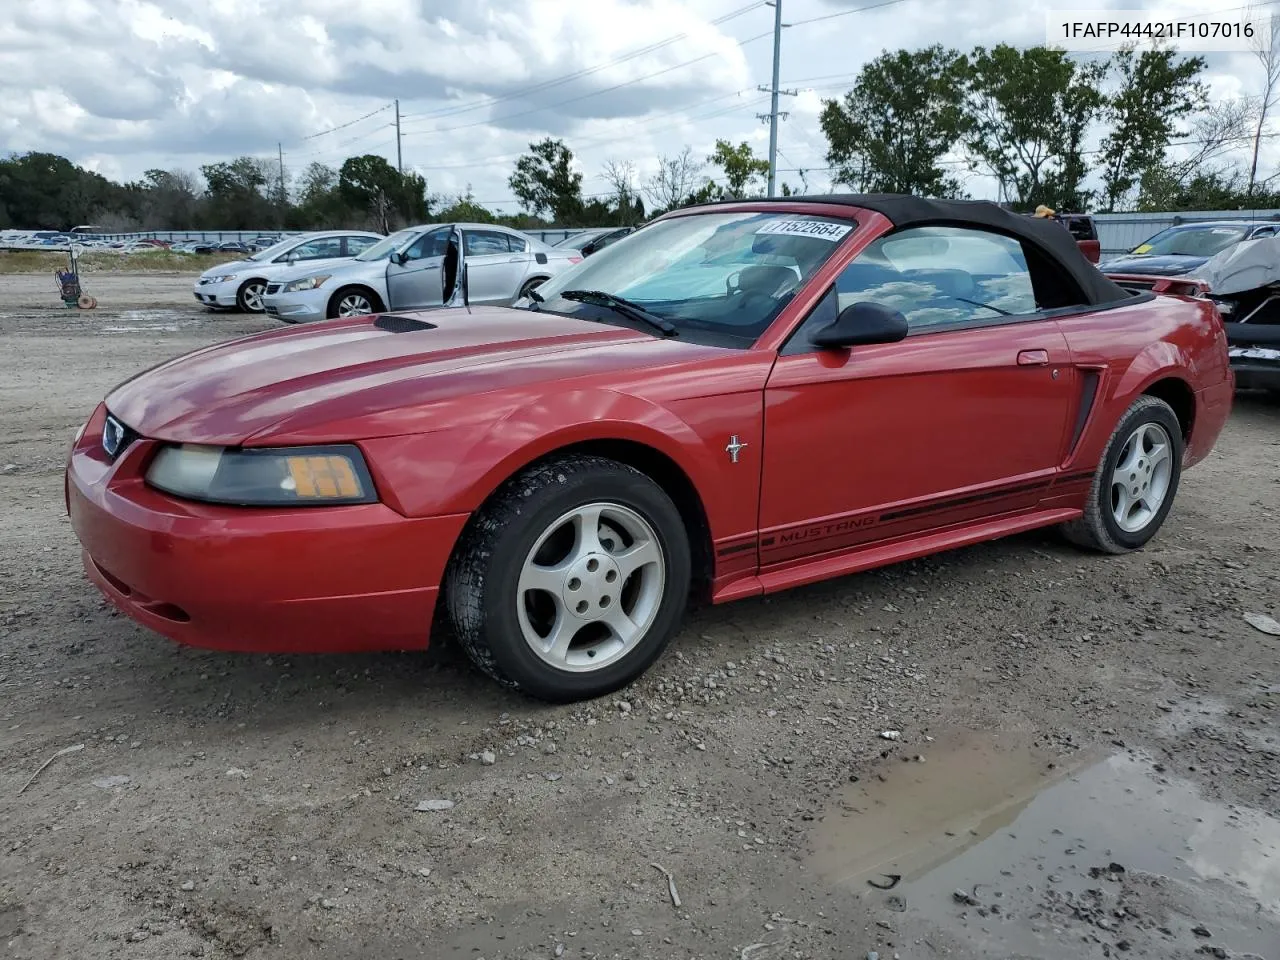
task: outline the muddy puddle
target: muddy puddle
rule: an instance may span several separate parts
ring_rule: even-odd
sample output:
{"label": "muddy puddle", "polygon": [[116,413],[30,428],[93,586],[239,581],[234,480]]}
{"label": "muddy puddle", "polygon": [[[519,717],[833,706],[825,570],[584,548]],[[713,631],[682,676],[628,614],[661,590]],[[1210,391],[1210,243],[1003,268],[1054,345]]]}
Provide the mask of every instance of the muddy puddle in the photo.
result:
{"label": "muddy puddle", "polygon": [[1280,958],[1280,821],[1258,811],[1207,802],[1193,784],[1165,775],[1154,761],[1137,753],[1080,756],[1068,765],[1019,739],[973,733],[952,735],[916,748],[925,759],[886,766],[884,775],[850,785],[812,833],[810,866],[820,877],[881,909],[879,957],[925,957],[951,951],[982,957],[1048,960],[1114,956]]}
{"label": "muddy puddle", "polygon": [[176,315],[175,310],[157,309],[155,310],[129,310],[103,316],[97,328],[104,333],[176,332],[182,329],[204,325],[212,319],[214,315],[186,316]]}

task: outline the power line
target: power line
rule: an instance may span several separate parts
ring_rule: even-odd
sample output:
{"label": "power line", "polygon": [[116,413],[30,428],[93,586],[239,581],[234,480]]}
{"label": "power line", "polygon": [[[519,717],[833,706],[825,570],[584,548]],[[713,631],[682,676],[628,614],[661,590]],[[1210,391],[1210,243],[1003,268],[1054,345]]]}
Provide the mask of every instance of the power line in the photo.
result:
{"label": "power line", "polygon": [[336,132],[371,118],[391,108],[392,104],[388,103],[360,117],[336,126],[308,136],[302,137],[300,141],[307,141]]}
{"label": "power line", "polygon": [[[719,54],[713,52],[662,69],[612,86],[522,112],[500,116],[451,127],[435,128],[408,132],[405,136],[422,135],[431,135],[489,125],[512,119],[517,119],[605,94],[651,79],[717,56]],[[737,42],[740,47],[755,41],[772,35],[772,30]]]}
{"label": "power line", "polygon": [[883,2],[854,8],[825,15],[818,16],[796,21],[789,25],[794,27],[819,22],[893,6],[900,3],[907,2],[907,0],[883,0]]}
{"label": "power line", "polygon": [[[710,112],[705,114],[686,117],[677,122],[654,128],[646,129],[642,132],[648,134],[680,126],[688,122],[714,119],[743,109],[752,108],[764,102],[766,98],[759,98],[755,100]],[[519,159],[524,153],[475,158],[463,163],[440,165],[420,165],[420,169],[430,171],[472,168],[479,164],[506,162]],[[614,136],[608,136],[585,140],[578,140],[570,145],[576,154],[600,145],[623,145],[626,141]],[[736,96],[745,91],[738,91],[732,94],[713,99],[722,100],[729,96]],[[652,119],[660,119],[661,115]]]}
{"label": "power line", "polygon": [[[516,99],[559,86],[657,51],[687,38],[688,34],[682,33],[641,48],[602,64],[557,77],[501,96],[488,98],[483,102],[405,115],[404,119],[436,119],[468,112]],[[765,5],[765,0],[758,0],[752,3],[711,20],[709,25],[718,26]]]}

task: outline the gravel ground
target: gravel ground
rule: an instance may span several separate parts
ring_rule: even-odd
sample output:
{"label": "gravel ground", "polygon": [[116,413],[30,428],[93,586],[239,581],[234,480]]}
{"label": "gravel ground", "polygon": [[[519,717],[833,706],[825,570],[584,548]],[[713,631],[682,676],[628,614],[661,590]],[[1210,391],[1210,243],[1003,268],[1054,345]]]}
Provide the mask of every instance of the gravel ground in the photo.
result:
{"label": "gravel ground", "polygon": [[[1242,396],[1213,457],[1187,474],[1165,531],[1143,552],[1118,558],[1083,555],[1043,532],[698,613],[650,674],[617,698],[553,708],[497,690],[447,644],[424,655],[293,657],[229,656],[180,648],[113,614],[85,581],[63,508],[61,468],[70,437],[106,389],[169,355],[268,325],[257,319],[207,313],[190,301],[190,276],[93,277],[99,310],[82,315],[59,307],[50,279],[0,276],[0,418],[0,558],[0,957],[735,958],[1280,957],[1280,823],[1279,640],[1248,625],[1244,613],[1280,614],[1280,405]],[[417,810],[424,801],[451,801],[451,809]]]}

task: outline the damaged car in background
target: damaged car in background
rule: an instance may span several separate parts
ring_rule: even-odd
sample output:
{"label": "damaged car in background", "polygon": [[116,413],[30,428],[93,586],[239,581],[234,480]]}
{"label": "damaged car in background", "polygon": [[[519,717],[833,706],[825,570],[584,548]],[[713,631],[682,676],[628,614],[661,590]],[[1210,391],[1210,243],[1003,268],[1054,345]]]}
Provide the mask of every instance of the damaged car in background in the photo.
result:
{"label": "damaged car in background", "polygon": [[1280,392],[1280,237],[1274,233],[1234,245],[1209,260],[1196,274],[1208,286],[1208,296],[1215,301],[1223,318],[1228,341],[1230,362],[1235,372],[1238,387]]}
{"label": "damaged car in background", "polygon": [[1126,256],[1105,262],[1098,268],[1127,288],[1213,299],[1222,317],[1229,346],[1229,358],[1239,388],[1280,392],[1280,223],[1252,221],[1215,221],[1175,226],[1156,235]]}

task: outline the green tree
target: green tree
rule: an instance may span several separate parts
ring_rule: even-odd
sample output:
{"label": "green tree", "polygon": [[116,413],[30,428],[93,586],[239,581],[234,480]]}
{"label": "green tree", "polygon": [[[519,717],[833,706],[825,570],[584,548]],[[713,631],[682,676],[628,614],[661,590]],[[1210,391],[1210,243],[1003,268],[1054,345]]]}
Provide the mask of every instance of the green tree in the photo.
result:
{"label": "green tree", "polygon": [[136,216],[140,194],[72,163],[66,158],[55,154],[32,152],[0,160],[0,205],[5,219],[16,227],[27,229],[69,229],[74,226],[93,222],[94,218],[110,212],[117,212],[131,218]]}
{"label": "green tree", "polygon": [[1041,203],[1078,208],[1086,168],[1082,151],[1086,133],[1102,109],[1104,99],[1097,88],[1106,68],[1099,64],[1079,64],[1061,50],[1034,47],[1022,50],[1003,43],[991,49],[977,48],[970,54],[967,102],[969,121],[965,142],[974,161],[999,182],[1002,195],[1024,210]]}
{"label": "green tree", "polygon": [[1140,181],[1144,173],[1162,164],[1170,141],[1182,133],[1176,128],[1179,121],[1203,108],[1207,100],[1207,90],[1198,78],[1206,65],[1202,57],[1177,60],[1172,49],[1148,49],[1139,54],[1130,46],[1115,55],[1114,64],[1118,77],[1118,88],[1106,98],[1105,115],[1110,131],[1101,143],[1103,196],[1107,210],[1114,211]]}
{"label": "green tree", "polygon": [[437,198],[432,205],[438,208],[432,219],[444,223],[455,222],[470,222],[483,223],[496,222],[495,214],[476,202],[470,184],[464,193],[450,197]]}
{"label": "green tree", "polygon": [[236,230],[254,229],[272,221],[276,211],[263,192],[269,181],[269,163],[254,157],[243,156],[229,162],[220,162],[202,166],[201,173],[206,183],[205,219],[208,226]]}
{"label": "green tree", "polygon": [[889,192],[951,198],[959,193],[959,183],[941,168],[941,159],[968,130],[968,117],[964,108],[964,88],[967,60],[958,52],[936,45],[922,50],[886,52],[863,67],[852,89],[840,100],[826,100],[819,121],[828,143],[827,160],[835,170],[834,181],[867,192]]}
{"label": "green tree", "polygon": [[685,203],[701,178],[705,165],[694,157],[692,149],[686,145],[680,154],[673,156],[659,155],[657,172],[645,183],[643,190],[650,202],[650,214],[655,215],[669,211]]}
{"label": "green tree", "polygon": [[199,210],[198,185],[194,176],[188,172],[176,170],[149,169],[134,187],[141,195],[141,224],[144,229],[159,230],[186,230],[195,228]]}
{"label": "green tree", "polygon": [[[1189,150],[1176,158],[1168,156],[1142,173],[1136,209],[1143,211],[1187,209],[1228,209],[1248,205],[1236,192],[1241,174],[1225,159],[1243,141],[1248,141],[1255,116],[1255,104],[1246,97],[1215,102],[1191,122]],[[1251,168],[1249,184],[1256,183],[1256,168]],[[1245,185],[1244,194],[1248,194],[1253,186]],[[1206,206],[1194,206],[1200,201]]]}
{"label": "green tree", "polygon": [[719,193],[723,199],[740,199],[752,195],[759,195],[759,189],[769,173],[769,162],[765,159],[757,158],[748,142],[744,141],[735,146],[726,140],[717,139],[713,153],[706,158],[708,164],[721,170],[726,183]]}
{"label": "green tree", "polygon": [[392,216],[397,208],[402,185],[399,173],[386,159],[379,155],[368,154],[347,158],[340,167],[338,178],[338,189],[346,206],[351,210],[372,218],[376,227],[384,233],[390,232]]}
{"label": "green tree", "polygon": [[584,175],[573,169],[574,154],[562,140],[549,137],[530,145],[529,152],[520,157],[508,181],[509,186],[524,208],[536,215],[549,214],[555,222],[568,225],[581,214],[583,205],[581,188]]}

